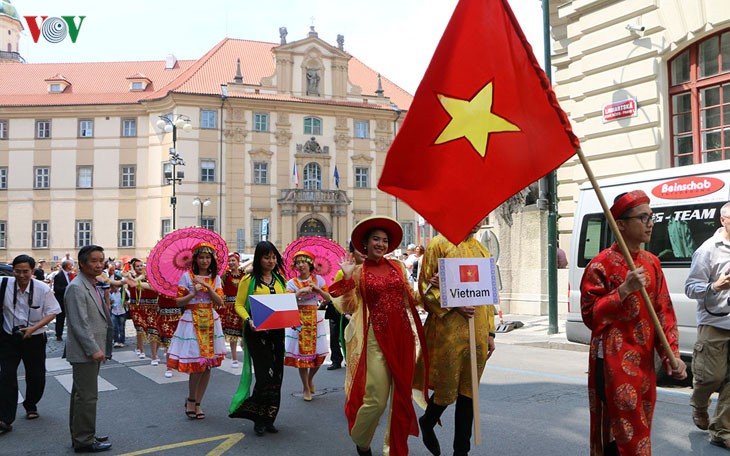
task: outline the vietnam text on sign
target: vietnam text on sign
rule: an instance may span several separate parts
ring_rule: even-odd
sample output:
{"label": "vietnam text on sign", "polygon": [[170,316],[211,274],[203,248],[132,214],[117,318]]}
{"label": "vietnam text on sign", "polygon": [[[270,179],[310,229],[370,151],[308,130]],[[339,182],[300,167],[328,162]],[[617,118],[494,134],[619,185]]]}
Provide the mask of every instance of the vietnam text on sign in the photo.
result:
{"label": "vietnam text on sign", "polygon": [[496,275],[494,258],[439,258],[440,284],[442,307],[456,307],[497,304],[498,300]]}
{"label": "vietnam text on sign", "polygon": [[629,98],[627,99],[618,101],[607,104],[603,107],[603,112],[602,114],[604,123],[615,120],[628,117],[636,117],[638,114],[638,106],[636,98]]}

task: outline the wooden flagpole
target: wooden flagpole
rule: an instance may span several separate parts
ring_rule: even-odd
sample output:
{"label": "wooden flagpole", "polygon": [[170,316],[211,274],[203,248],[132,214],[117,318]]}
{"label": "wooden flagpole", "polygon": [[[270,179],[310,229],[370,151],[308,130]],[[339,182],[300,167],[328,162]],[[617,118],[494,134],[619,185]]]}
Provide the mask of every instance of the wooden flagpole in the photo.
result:
{"label": "wooden flagpole", "polygon": [[471,372],[472,393],[473,415],[473,421],[475,445],[480,445],[481,441],[480,422],[479,395],[479,381],[476,354],[476,347],[475,328],[474,317],[468,319],[469,338],[470,350]]}
{"label": "wooden flagpole", "polygon": [[[595,178],[588,162],[581,149],[577,147],[576,152],[593,187],[600,203],[611,230],[622,253],[626,260],[630,270],[634,271],[636,268],[627,246],[610,211],[610,209]],[[646,289],[642,286],[640,291],[644,302],[648,310],[657,332],[660,341],[668,358],[670,365],[675,370],[678,366],[677,361],[671,349],[663,329],[654,309]]]}

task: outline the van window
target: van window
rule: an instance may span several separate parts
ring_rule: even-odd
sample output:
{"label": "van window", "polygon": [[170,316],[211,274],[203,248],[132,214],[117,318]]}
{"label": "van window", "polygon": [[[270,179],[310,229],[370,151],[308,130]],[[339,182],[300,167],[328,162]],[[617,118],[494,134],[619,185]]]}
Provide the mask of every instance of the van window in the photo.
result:
{"label": "van window", "polygon": [[[651,241],[644,248],[658,257],[661,261],[663,267],[690,267],[692,254],[704,241],[711,237],[720,226],[719,219],[720,212],[723,202],[664,207],[653,209],[655,221]],[[591,259],[615,241],[602,212],[584,216],[581,230],[578,257],[578,267],[584,268]]]}

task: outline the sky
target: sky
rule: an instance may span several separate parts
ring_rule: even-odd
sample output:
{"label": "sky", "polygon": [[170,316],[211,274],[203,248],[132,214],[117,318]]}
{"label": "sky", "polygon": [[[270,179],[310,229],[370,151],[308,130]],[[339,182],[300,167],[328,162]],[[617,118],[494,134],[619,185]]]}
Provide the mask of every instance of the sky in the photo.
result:
{"label": "sky", "polygon": [[[274,0],[257,1],[245,0],[125,0],[10,0],[21,16],[86,16],[74,44],[69,36],[59,43],[50,43],[41,36],[35,44],[28,26],[23,18],[24,33],[20,43],[20,54],[29,63],[145,60],[162,60],[170,53],[182,60],[199,58],[225,37],[279,43],[279,27],[288,27],[288,42],[305,38],[312,23],[321,39],[335,46],[338,33],[344,35],[344,49],[412,94],[414,94],[458,0]],[[539,63],[543,61],[541,0],[508,0],[534,50]]]}

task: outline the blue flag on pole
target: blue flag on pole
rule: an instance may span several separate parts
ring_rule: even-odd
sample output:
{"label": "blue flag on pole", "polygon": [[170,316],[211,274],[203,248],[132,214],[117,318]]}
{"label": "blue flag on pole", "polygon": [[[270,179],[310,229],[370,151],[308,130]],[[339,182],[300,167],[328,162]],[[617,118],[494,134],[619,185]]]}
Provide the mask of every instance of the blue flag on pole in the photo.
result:
{"label": "blue flag on pole", "polygon": [[335,164],[334,172],[334,176],[336,188],[339,189],[339,184],[340,178],[337,167]]}

